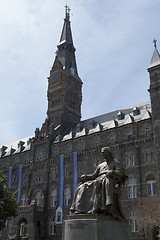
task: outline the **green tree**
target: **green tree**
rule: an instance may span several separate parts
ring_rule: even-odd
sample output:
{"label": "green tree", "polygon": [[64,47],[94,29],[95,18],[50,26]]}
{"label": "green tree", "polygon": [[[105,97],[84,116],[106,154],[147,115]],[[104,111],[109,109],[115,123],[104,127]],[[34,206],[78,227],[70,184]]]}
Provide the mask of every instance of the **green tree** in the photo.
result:
{"label": "green tree", "polygon": [[11,217],[15,217],[17,214],[17,210],[18,204],[16,200],[16,196],[17,194],[16,192],[12,193],[11,194],[10,188],[8,188],[6,184],[7,182],[7,177],[2,174],[2,172],[0,172],[0,230],[4,228],[5,226],[6,221],[10,219]]}

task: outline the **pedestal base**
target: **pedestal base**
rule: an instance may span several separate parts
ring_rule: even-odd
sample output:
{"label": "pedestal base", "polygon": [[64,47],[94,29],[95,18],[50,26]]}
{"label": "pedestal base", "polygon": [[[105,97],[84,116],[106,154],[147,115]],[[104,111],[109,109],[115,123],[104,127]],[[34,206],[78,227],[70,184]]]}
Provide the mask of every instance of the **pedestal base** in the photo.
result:
{"label": "pedestal base", "polygon": [[87,215],[83,214],[85,215],[79,215],[67,216],[67,220],[64,220],[63,233],[63,240],[131,240],[131,230],[130,226],[126,221],[122,221],[114,220],[113,218],[103,215]]}

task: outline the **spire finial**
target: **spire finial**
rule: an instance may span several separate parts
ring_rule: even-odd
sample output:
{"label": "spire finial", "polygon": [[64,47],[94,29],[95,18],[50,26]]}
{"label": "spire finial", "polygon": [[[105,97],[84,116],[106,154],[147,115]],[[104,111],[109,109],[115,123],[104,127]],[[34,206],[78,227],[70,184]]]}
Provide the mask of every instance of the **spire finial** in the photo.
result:
{"label": "spire finial", "polygon": [[156,43],[157,41],[154,37],[153,44],[154,42],[154,46],[156,49]]}
{"label": "spire finial", "polygon": [[67,4],[65,7],[65,20],[68,20],[69,22],[70,14],[70,10],[71,10]]}

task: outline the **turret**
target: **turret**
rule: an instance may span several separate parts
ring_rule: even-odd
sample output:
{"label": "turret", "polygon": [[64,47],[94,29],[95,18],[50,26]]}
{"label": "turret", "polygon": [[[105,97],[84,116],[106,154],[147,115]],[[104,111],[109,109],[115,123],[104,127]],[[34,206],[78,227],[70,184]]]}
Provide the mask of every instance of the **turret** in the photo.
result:
{"label": "turret", "polygon": [[154,143],[156,156],[157,162],[157,169],[159,177],[159,181],[160,179],[160,55],[157,49],[156,42],[156,40],[154,40],[154,51],[148,70],[150,77],[150,86],[148,92],[149,90],[150,95],[152,111],[152,117],[153,129]]}

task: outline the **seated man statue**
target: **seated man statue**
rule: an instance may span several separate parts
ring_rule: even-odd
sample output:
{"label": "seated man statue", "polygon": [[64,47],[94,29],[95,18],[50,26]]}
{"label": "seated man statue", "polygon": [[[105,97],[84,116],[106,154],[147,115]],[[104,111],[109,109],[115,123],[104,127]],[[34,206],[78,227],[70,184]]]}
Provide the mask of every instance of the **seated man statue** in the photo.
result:
{"label": "seated man statue", "polygon": [[76,190],[72,205],[70,209],[72,213],[77,214],[105,214],[109,215],[116,216],[123,218],[119,201],[121,186],[124,181],[126,177],[124,174],[120,173],[120,171],[116,170],[112,153],[108,147],[104,147],[101,152],[103,157],[105,161],[98,165],[94,173],[87,175],[81,175],[81,181],[78,186]]}

